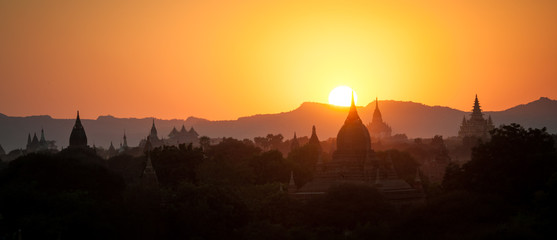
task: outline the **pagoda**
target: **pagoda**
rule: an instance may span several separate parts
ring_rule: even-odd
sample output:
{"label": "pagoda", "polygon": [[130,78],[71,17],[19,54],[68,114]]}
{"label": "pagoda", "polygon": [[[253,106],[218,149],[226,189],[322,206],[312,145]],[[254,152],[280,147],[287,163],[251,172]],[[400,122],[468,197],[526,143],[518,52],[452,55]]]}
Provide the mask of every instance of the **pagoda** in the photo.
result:
{"label": "pagoda", "polygon": [[380,140],[381,139],[390,137],[392,133],[392,130],[390,126],[383,121],[381,112],[380,111],[378,105],[378,100],[376,97],[376,107],[374,111],[372,120],[367,126],[371,139],[375,142]]}
{"label": "pagoda", "polygon": [[337,149],[333,154],[332,160],[328,162],[318,161],[317,163],[313,180],[295,191],[289,189],[290,194],[296,198],[301,199],[305,199],[324,194],[328,191],[330,187],[342,184],[353,184],[366,185],[374,187],[389,201],[396,204],[403,204],[419,202],[423,202],[424,198],[423,192],[412,187],[406,182],[398,177],[392,163],[390,156],[385,159],[378,159],[371,147],[371,139],[368,130],[359,117],[352,95],[352,101],[348,115],[343,125],[337,135]]}
{"label": "pagoda", "polygon": [[87,147],[87,137],[84,129],[79,116],[79,111],[77,111],[77,115],[76,120],[71,133],[70,136],[69,143],[69,147]]}
{"label": "pagoda", "polygon": [[461,138],[476,138],[480,139],[485,140],[489,139],[489,133],[494,127],[492,120],[490,115],[487,120],[483,116],[477,95],[476,95],[473,108],[470,119],[467,120],[465,116],[463,118],[458,135]]}

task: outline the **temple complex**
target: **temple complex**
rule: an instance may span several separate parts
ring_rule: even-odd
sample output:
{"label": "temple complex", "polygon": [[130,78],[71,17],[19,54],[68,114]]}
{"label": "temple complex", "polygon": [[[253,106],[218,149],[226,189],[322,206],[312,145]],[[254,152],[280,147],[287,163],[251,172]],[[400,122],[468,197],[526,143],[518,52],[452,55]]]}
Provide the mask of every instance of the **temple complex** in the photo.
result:
{"label": "temple complex", "polygon": [[333,154],[332,160],[328,162],[318,161],[316,167],[313,180],[295,191],[290,188],[296,185],[292,184],[293,176],[289,185],[289,192],[296,198],[301,199],[307,199],[317,195],[321,195],[326,193],[330,187],[342,184],[360,184],[369,185],[377,188],[388,201],[397,204],[410,204],[424,201],[424,195],[421,190],[413,188],[406,182],[398,177],[389,156],[387,159],[378,159],[375,155],[371,147],[371,139],[368,130],[359,117],[353,98],[348,115],[343,125],[337,135],[337,146],[336,150]]}
{"label": "temple complex", "polygon": [[487,120],[483,118],[483,114],[481,110],[477,95],[476,95],[475,99],[472,113],[470,119],[467,120],[465,116],[463,118],[458,135],[461,138],[478,138],[484,140],[489,139],[489,133],[494,127],[491,117],[490,115]]}
{"label": "temple complex", "polygon": [[390,126],[383,121],[381,112],[380,111],[378,105],[378,100],[376,97],[376,107],[374,111],[372,120],[367,126],[371,140],[375,142],[379,141],[381,139],[390,137],[392,133],[392,130]]}
{"label": "temple complex", "polygon": [[174,126],[173,130],[169,133],[168,138],[166,142],[167,145],[181,144],[185,143],[186,144],[193,143],[191,144],[197,145],[199,140],[199,138],[198,140],[199,134],[195,131],[193,127],[192,127],[188,130],[187,131],[184,125],[182,125],[181,130],[179,131],[178,132]]}
{"label": "temple complex", "polygon": [[[146,139],[141,140],[139,146],[144,147],[146,143],[146,140],[149,140],[153,148],[159,147],[165,145],[170,146],[172,145],[177,146],[180,144],[192,144],[198,147],[199,143],[199,135],[192,126],[188,131],[183,124],[180,131],[178,131],[175,126],[168,135],[168,138],[164,139],[160,139],[155,125],[154,118],[151,129],[150,133]],[[124,134],[124,139],[125,145],[127,145],[126,140]]]}
{"label": "temple complex", "polygon": [[142,173],[141,178],[141,185],[143,185],[143,187],[157,189],[159,188],[159,185],[157,175],[155,170],[152,164],[151,157],[151,152],[153,147],[150,141],[150,137],[147,137],[146,140],[144,147],[144,152],[146,156],[146,160],[145,167]]}
{"label": "temple complex", "polygon": [[55,144],[55,141],[49,141],[45,139],[44,129],[41,129],[41,134],[40,141],[35,132],[32,139],[30,133],[28,134],[27,143],[25,151],[29,153],[48,150],[52,150],[57,148]]}

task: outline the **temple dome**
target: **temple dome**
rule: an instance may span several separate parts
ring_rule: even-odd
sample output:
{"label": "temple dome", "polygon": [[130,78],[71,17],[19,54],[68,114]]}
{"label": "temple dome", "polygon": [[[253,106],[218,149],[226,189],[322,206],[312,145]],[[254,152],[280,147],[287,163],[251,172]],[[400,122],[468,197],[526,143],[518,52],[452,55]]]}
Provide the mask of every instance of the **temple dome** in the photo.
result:
{"label": "temple dome", "polygon": [[361,152],[365,152],[371,150],[371,142],[369,133],[367,129],[359,117],[355,106],[353,96],[352,100],[349,113],[346,119],[344,124],[339,131],[337,135],[337,151],[340,153]]}

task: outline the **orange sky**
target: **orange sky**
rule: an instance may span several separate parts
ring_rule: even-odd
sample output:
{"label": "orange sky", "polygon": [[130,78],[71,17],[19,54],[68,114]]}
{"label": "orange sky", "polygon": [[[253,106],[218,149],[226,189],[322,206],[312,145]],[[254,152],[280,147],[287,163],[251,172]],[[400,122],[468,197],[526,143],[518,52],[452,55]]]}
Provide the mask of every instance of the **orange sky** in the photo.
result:
{"label": "orange sky", "polygon": [[47,114],[59,118],[72,118],[78,108],[85,119],[109,114],[119,117],[134,117],[185,118],[191,115],[211,119],[232,119],[251,114],[290,111],[306,101],[327,102],[329,91],[340,84],[354,88],[359,97],[359,105],[364,105],[376,98],[421,102],[430,105],[442,105],[468,111],[472,108],[474,94],[478,94],[484,110],[501,110],[545,96],[557,100],[557,1],[541,0],[393,1],[183,1],[104,0],[90,1],[60,0],[0,0],[0,113],[12,116]]}

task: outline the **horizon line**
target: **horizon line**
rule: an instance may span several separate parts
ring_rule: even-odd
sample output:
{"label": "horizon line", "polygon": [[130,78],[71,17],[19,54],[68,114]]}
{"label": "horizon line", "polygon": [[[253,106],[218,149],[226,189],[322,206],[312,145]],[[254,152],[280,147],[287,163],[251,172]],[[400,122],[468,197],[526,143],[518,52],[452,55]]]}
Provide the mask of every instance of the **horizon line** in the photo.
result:
{"label": "horizon line", "polygon": [[[243,118],[264,115],[270,115],[286,113],[294,111],[302,107],[304,104],[309,103],[326,105],[330,107],[339,108],[344,108],[349,109],[349,106],[339,106],[327,103],[309,101],[305,101],[300,104],[295,108],[291,110],[278,112],[264,113],[257,113],[249,115],[240,116],[235,119],[210,119],[202,117],[191,115],[185,118],[161,118],[153,116],[145,116],[141,117],[135,116],[129,116],[125,117],[108,114],[100,114],[93,118],[85,118],[80,115],[80,120],[97,120],[101,117],[111,117],[121,119],[153,119],[167,121],[177,120],[180,121],[185,121],[190,118],[194,118],[206,120],[211,121],[235,121]],[[414,103],[423,105],[431,107],[444,107],[468,113],[473,111],[466,111],[461,109],[455,108],[449,106],[437,105],[430,105],[418,102],[388,99],[383,100],[378,100],[379,102],[392,101],[406,103]],[[24,118],[29,117],[49,117],[53,119],[68,120],[76,119],[75,117],[67,118],[58,118],[54,116],[47,114],[32,115],[22,116],[18,116],[10,115],[0,112],[0,115],[3,115],[7,117],[20,117]],[[520,104],[501,110],[488,110],[482,109],[483,112],[499,112],[508,110],[515,107],[528,104],[539,100],[546,99],[553,101],[557,100],[542,96],[532,101],[525,103]],[[355,105],[359,108],[363,108],[368,106],[375,102],[374,100],[364,105]]]}

